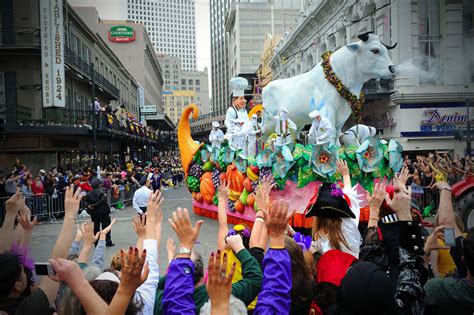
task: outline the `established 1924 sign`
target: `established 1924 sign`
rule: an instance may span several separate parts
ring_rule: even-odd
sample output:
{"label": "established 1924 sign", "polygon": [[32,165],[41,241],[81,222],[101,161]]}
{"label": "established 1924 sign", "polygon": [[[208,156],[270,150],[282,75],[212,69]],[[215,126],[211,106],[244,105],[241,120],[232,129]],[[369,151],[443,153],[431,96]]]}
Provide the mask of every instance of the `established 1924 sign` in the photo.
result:
{"label": "established 1924 sign", "polygon": [[112,26],[109,32],[109,40],[115,42],[122,42],[120,43],[126,42],[130,42],[135,41],[135,31],[132,27],[126,26]]}

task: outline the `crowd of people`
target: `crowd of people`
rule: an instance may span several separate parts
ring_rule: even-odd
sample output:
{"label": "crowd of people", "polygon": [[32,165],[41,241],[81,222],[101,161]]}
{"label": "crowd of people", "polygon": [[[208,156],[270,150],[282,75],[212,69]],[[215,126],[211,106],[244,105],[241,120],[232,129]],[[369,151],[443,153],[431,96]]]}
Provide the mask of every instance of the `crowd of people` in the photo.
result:
{"label": "crowd of people", "polygon": [[[169,237],[164,247],[161,233],[163,221],[163,193],[151,185],[154,172],[150,170],[137,181],[146,189],[146,204],[140,204],[132,224],[137,238],[136,244],[131,238],[129,248],[119,250],[107,264],[104,258],[104,247],[109,245],[107,236],[113,228],[114,220],[97,227],[96,222],[84,223],[73,234],[75,221],[83,195],[81,186],[66,185],[64,196],[65,217],[49,260],[49,275],[39,279],[35,272],[35,263],[29,252],[29,244],[36,221],[27,205],[19,187],[6,203],[6,213],[0,234],[0,311],[9,314],[168,314],[472,314],[474,310],[474,230],[466,231],[453,210],[450,184],[438,177],[431,187],[439,191],[440,200],[435,226],[431,234],[424,228],[412,206],[412,190],[408,182],[411,176],[407,170],[394,179],[391,187],[379,182],[369,197],[370,215],[368,225],[360,225],[360,199],[351,183],[349,168],[343,161],[338,161],[338,171],[342,177],[342,183],[327,183],[318,188],[305,210],[306,216],[315,218],[311,235],[296,234],[288,223],[294,212],[290,200],[271,200],[270,193],[274,186],[271,178],[263,179],[256,189],[255,198],[258,209],[253,227],[238,224],[229,229],[227,215],[228,184],[222,179],[218,188],[218,229],[214,251],[207,259],[192,248],[198,239],[203,220],[192,225],[187,209],[177,208],[167,220],[177,237],[178,247]],[[444,156],[427,159],[429,167],[443,167]],[[169,263],[165,271],[158,268],[158,261],[165,259]],[[89,200],[91,214],[96,210],[96,202]],[[102,184],[96,176],[91,185]]]}
{"label": "crowd of people", "polygon": [[172,187],[176,188],[182,184],[184,178],[179,156],[176,151],[168,151],[160,156],[154,156],[150,162],[137,162],[131,159],[121,165],[111,165],[97,168],[87,167],[75,169],[70,168],[54,167],[48,170],[41,169],[35,172],[20,162],[16,163],[10,173],[6,174],[0,171],[0,203],[2,207],[6,197],[13,196],[18,186],[25,197],[32,197],[29,205],[35,214],[41,214],[44,209],[42,197],[59,198],[65,191],[66,187],[73,183],[75,187],[79,187],[86,193],[92,190],[91,181],[95,178],[101,179],[101,188],[106,192],[110,191],[112,195],[118,196],[120,191],[128,185],[134,189],[138,188],[141,177],[150,172],[154,172],[153,188],[158,189]]}

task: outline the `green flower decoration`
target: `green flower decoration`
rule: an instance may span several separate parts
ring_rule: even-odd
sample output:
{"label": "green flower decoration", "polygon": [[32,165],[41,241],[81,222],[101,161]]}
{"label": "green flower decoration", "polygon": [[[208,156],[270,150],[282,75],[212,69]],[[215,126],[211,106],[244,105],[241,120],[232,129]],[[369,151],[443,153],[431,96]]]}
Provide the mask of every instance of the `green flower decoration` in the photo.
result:
{"label": "green flower decoration", "polygon": [[311,159],[312,168],[314,172],[323,178],[327,178],[333,175],[336,171],[336,161],[338,157],[336,147],[327,143],[324,144],[312,145],[313,149]]}
{"label": "green flower decoration", "polygon": [[399,172],[403,165],[403,161],[402,156],[403,149],[401,145],[396,140],[392,139],[391,139],[388,146],[389,161],[389,165],[391,169],[395,172]]}

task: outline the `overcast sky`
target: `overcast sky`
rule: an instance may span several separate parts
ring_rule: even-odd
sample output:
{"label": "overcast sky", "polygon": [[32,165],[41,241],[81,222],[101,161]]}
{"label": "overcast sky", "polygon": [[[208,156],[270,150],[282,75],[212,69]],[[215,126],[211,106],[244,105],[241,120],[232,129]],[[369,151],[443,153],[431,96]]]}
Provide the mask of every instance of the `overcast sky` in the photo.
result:
{"label": "overcast sky", "polygon": [[208,67],[209,77],[210,75],[210,15],[209,0],[196,0],[196,38],[197,60],[197,66],[198,70],[203,71],[204,67]]}

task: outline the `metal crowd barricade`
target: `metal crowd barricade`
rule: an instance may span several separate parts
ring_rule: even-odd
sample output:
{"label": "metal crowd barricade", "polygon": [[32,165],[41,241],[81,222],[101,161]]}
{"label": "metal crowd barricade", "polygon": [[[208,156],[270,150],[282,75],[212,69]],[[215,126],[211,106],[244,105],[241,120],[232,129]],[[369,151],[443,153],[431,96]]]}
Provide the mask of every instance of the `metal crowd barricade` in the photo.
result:
{"label": "metal crowd barricade", "polygon": [[414,184],[411,185],[412,189],[412,198],[416,201],[420,208],[421,213],[427,207],[431,205],[433,205],[433,209],[436,210],[437,206],[435,201],[435,197],[436,191],[435,191],[431,189]]}
{"label": "metal crowd barricade", "polygon": [[[36,216],[41,221],[46,221],[55,222],[63,217],[65,212],[64,205],[64,192],[51,195],[46,194],[25,196],[25,202],[32,212],[32,216]],[[137,185],[132,184],[118,185],[118,194],[114,194],[114,188],[108,190],[104,190],[109,206],[112,208],[119,209],[118,205],[123,205],[120,209],[132,204],[134,192],[138,189]],[[5,204],[9,197],[0,197],[0,222],[3,222],[5,215]],[[79,213],[87,210],[87,203],[84,197],[81,201],[80,206]]]}

